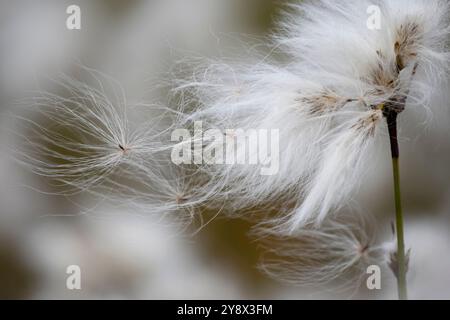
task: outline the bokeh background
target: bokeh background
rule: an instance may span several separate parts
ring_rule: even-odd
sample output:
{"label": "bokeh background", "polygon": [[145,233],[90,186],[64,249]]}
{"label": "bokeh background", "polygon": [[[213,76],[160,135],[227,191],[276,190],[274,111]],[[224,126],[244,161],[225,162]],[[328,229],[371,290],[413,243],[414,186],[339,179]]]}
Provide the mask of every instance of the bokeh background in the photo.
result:
{"label": "bokeh background", "polygon": [[[166,220],[163,224],[157,217],[102,203],[97,204],[88,211],[79,207],[78,200],[44,194],[38,190],[46,182],[26,170],[15,161],[12,152],[20,142],[14,133],[16,129],[10,115],[20,110],[20,99],[36,88],[51,86],[46,80],[61,74],[75,75],[80,63],[105,73],[118,80],[131,100],[164,100],[163,93],[152,87],[158,75],[168,72],[175,62],[185,55],[216,57],[228,50],[244,50],[249,39],[267,36],[272,32],[286,2],[277,0],[98,0],[92,1],[0,0],[0,298],[43,299],[116,298],[136,299],[191,298],[266,298],[270,299],[349,298],[341,293],[286,285],[270,279],[258,270],[259,245],[249,237],[250,223],[244,220],[216,218],[194,236],[189,230],[182,232]],[[406,218],[406,242],[412,250],[409,280],[411,297],[421,299],[450,299],[450,118],[448,108],[441,108],[427,119],[414,114],[401,116],[402,178]],[[354,199],[363,214],[376,216],[377,226],[388,238],[393,212],[390,162],[386,145],[381,145],[379,157],[367,173],[372,183],[363,186]],[[371,291],[363,290],[350,297],[372,299],[395,298],[395,281],[389,273],[383,276],[382,290]],[[80,265],[82,272],[82,290],[66,290],[66,267],[73,264]],[[82,30],[66,30],[66,8],[72,4],[80,5],[82,14]],[[449,96],[438,99],[435,104],[448,105]]]}

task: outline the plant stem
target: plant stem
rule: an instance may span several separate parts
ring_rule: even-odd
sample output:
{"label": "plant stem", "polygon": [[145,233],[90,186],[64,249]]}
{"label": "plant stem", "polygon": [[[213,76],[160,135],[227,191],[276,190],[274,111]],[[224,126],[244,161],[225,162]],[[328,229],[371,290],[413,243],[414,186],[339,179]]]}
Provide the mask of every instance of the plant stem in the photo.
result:
{"label": "plant stem", "polygon": [[397,249],[397,264],[398,262],[397,275],[398,295],[400,300],[407,300],[407,291],[406,272],[407,272],[405,251],[404,238],[403,216],[401,199],[400,182],[399,154],[399,150],[397,128],[397,112],[389,112],[386,117],[389,131],[391,149],[393,170],[394,186],[395,199],[396,219]]}

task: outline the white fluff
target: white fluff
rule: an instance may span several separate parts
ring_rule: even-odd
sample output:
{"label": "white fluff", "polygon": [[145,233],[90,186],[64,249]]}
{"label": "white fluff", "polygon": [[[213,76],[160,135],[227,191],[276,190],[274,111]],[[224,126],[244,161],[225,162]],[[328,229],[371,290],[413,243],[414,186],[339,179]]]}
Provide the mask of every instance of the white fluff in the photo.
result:
{"label": "white fluff", "polygon": [[149,134],[148,130],[130,124],[128,117],[128,111],[124,97],[120,91],[115,91],[114,99],[109,98],[104,87],[105,79],[101,82],[99,74],[91,73],[99,81],[97,87],[89,86],[74,79],[62,77],[58,81],[62,94],[55,94],[43,92],[33,97],[27,102],[37,114],[35,120],[24,119],[26,135],[25,140],[28,150],[22,154],[35,173],[55,179],[68,187],[64,192],[77,191],[89,188],[97,184],[114,172],[120,165],[140,156],[149,156],[153,148],[151,140],[146,138]]}
{"label": "white fluff", "polygon": [[[432,111],[442,105],[429,105],[430,99],[441,95],[449,76],[449,2],[437,0],[353,0],[341,1],[321,0],[292,5],[280,25],[280,32],[273,37],[273,52],[284,58],[284,62],[275,61],[273,55],[248,57],[239,62],[230,62],[224,59],[202,60],[190,76],[177,79],[169,101],[177,106],[145,105],[142,112],[130,107],[119,87],[106,88],[103,76],[89,70],[94,79],[94,86],[66,78],[60,82],[63,94],[45,93],[29,101],[46,122],[24,119],[29,128],[24,135],[29,150],[18,155],[36,173],[58,182],[64,195],[87,190],[97,197],[137,206],[147,212],[163,215],[172,214],[181,221],[190,221],[207,206],[230,215],[262,211],[266,213],[259,225],[280,259],[264,263],[264,270],[270,274],[295,284],[329,283],[343,276],[344,286],[358,283],[368,263],[382,264],[382,250],[365,231],[366,223],[353,219],[333,220],[328,215],[348,205],[355,191],[366,182],[365,174],[373,165],[371,158],[379,138],[385,138],[384,111],[399,101],[407,102],[405,111],[419,109]],[[238,151],[246,148],[237,130],[279,130],[279,171],[273,175],[262,175],[261,170],[266,164],[248,165],[201,164],[176,166],[169,157],[175,143],[170,138],[174,129],[192,129],[196,121],[202,121],[203,129],[233,130],[237,134],[224,137],[235,141]],[[378,5],[381,10],[381,30],[369,30],[366,25],[369,5]],[[232,152],[228,145],[225,152],[228,157]],[[190,143],[200,138],[194,135]]]}
{"label": "white fluff", "polygon": [[[364,181],[364,172],[370,165],[371,153],[379,135],[385,106],[404,97],[408,99],[406,110],[416,107],[435,108],[441,106],[427,106],[431,96],[439,95],[436,84],[449,80],[449,53],[447,49],[449,30],[449,5],[447,1],[402,0],[398,1],[339,1],[323,0],[293,5],[280,24],[280,31],[273,39],[278,50],[273,50],[287,58],[285,62],[272,61],[271,56],[248,58],[237,64],[225,60],[203,61],[190,77],[177,81],[171,101],[177,103],[175,109],[148,105],[146,110],[160,111],[161,115],[142,121],[132,121],[131,110],[121,94],[106,92],[100,80],[98,88],[71,80],[61,83],[70,94],[66,97],[47,94],[32,101],[53,125],[48,127],[30,121],[34,136],[29,140],[34,152],[23,155],[36,173],[54,178],[69,187],[69,191],[89,190],[99,195],[120,194],[122,200],[146,206],[159,213],[187,209],[190,218],[194,209],[207,203],[230,214],[249,208],[276,208],[286,215],[273,221],[278,231],[291,233],[308,222],[321,223],[329,213],[347,205],[352,194]],[[261,175],[263,164],[245,165],[202,164],[194,166],[175,166],[168,156],[174,143],[169,140],[171,131],[178,128],[190,129],[195,121],[203,121],[203,129],[279,130],[279,171],[273,175]],[[381,10],[381,30],[369,30],[366,25],[369,5],[378,5]],[[242,141],[236,138],[237,150],[245,149]],[[69,135],[61,133],[61,129],[70,131]]]}
{"label": "white fluff", "polygon": [[366,274],[367,267],[371,265],[385,267],[386,253],[383,244],[378,244],[372,222],[356,217],[347,217],[343,219],[327,219],[320,229],[314,228],[303,228],[298,230],[290,236],[279,237],[279,235],[263,229],[255,234],[263,237],[262,242],[265,251],[260,268],[270,276],[296,286],[326,287],[350,293],[354,293],[362,283]]}
{"label": "white fluff", "polygon": [[[274,38],[282,54],[287,54],[287,63],[269,63],[267,56],[250,63],[228,63],[220,60],[206,63],[195,72],[192,78],[178,83],[177,93],[182,92],[183,111],[188,109],[184,105],[196,105],[179,125],[201,120],[210,128],[280,129],[280,172],[272,176],[259,175],[260,166],[216,166],[207,168],[216,181],[226,189],[224,194],[234,209],[274,203],[279,200],[289,203],[281,208],[285,212],[292,200],[297,203],[287,222],[276,228],[290,232],[312,220],[319,223],[332,211],[346,205],[351,195],[363,181],[365,166],[370,165],[370,153],[380,131],[378,127],[383,123],[382,111],[387,103],[394,103],[398,98],[407,97],[407,108],[437,108],[441,106],[428,106],[431,96],[440,95],[435,84],[447,81],[449,73],[449,53],[447,48],[449,31],[449,5],[447,1],[329,1],[308,2],[290,6],[292,10],[281,23],[281,31]],[[368,18],[367,9],[370,5],[378,5],[381,10],[381,30],[370,30],[366,24]]]}

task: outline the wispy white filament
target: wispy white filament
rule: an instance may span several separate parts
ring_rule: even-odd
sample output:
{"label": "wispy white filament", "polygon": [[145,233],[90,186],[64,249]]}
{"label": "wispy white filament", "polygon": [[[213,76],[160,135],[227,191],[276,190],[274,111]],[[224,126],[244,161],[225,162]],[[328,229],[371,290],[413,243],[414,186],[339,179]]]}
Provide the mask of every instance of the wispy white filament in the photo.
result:
{"label": "wispy white filament", "polygon": [[255,233],[261,237],[265,251],[260,268],[272,277],[297,286],[331,286],[336,290],[346,291],[351,290],[355,291],[361,284],[368,267],[372,265],[383,266],[387,256],[383,245],[378,245],[372,223],[359,217],[347,217],[343,219],[328,219],[323,224],[320,229],[307,227],[299,229],[290,236],[280,237],[278,233],[274,233],[263,229]]}

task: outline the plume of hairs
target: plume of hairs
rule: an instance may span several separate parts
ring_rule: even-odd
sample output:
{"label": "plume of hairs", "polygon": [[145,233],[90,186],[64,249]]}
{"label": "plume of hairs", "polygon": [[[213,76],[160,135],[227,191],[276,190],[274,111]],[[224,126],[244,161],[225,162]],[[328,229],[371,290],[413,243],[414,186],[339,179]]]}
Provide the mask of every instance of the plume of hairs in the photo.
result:
{"label": "plume of hairs", "polygon": [[380,265],[387,260],[387,245],[377,243],[373,223],[364,218],[355,216],[327,219],[320,228],[308,227],[299,229],[293,234],[289,236],[282,236],[272,230],[262,229],[255,230],[254,235],[260,238],[260,242],[265,251],[259,267],[270,276],[296,286],[307,287],[319,287],[326,286],[334,291],[351,292],[356,292],[361,285],[368,267],[372,265]]}
{"label": "plume of hairs", "polygon": [[128,111],[125,106],[124,97],[115,96],[116,101],[111,101],[104,90],[103,83],[99,83],[99,89],[63,75],[58,81],[58,85],[63,92],[56,94],[45,92],[39,93],[30,99],[29,104],[37,114],[36,120],[24,119],[28,130],[26,139],[28,151],[22,154],[35,173],[46,176],[61,182],[61,186],[68,186],[62,192],[67,193],[88,189],[102,182],[123,165],[140,157],[152,155],[156,149],[151,139],[147,139],[150,133],[142,128],[134,130],[128,119]]}
{"label": "plume of hairs", "polygon": [[[30,151],[20,154],[36,173],[50,177],[68,187],[63,193],[86,191],[143,206],[157,213],[177,212],[179,216],[193,218],[196,209],[207,205],[228,213],[244,212],[249,208],[277,209],[282,215],[263,224],[284,241],[290,238],[303,240],[286,243],[278,253],[284,259],[303,256],[304,261],[317,261],[318,268],[315,272],[306,264],[287,264],[287,280],[294,281],[294,271],[301,271],[300,281],[306,277],[323,282],[345,273],[378,250],[365,236],[361,239],[358,224],[330,221],[329,214],[348,205],[350,197],[361,184],[378,140],[387,126],[391,140],[396,194],[398,249],[397,257],[399,288],[404,287],[401,297],[406,297],[406,267],[400,199],[398,167],[397,116],[404,110],[430,110],[441,106],[428,106],[432,97],[439,96],[448,83],[449,65],[450,2],[443,0],[354,0],[342,1],[320,0],[291,5],[280,23],[280,30],[273,38],[274,51],[284,57],[284,62],[270,61],[267,56],[234,63],[221,59],[203,61],[189,77],[177,80],[171,101],[177,103],[177,107],[146,106],[143,110],[154,115],[141,121],[143,114],[129,107],[119,90],[107,91],[99,74],[92,72],[97,86],[90,86],[71,79],[60,81],[66,95],[43,94],[30,101],[50,124],[27,120],[30,131],[26,138]],[[171,142],[171,132],[177,128],[190,129],[200,120],[204,130],[215,129],[225,133],[225,140],[208,141],[207,148],[221,147],[224,141],[233,140],[233,147],[225,147],[225,159],[245,151],[250,159],[262,150],[247,150],[248,131],[257,130],[278,130],[278,171],[271,175],[260,174],[266,164],[244,165],[230,165],[212,162],[189,165],[175,165],[169,157],[174,147],[184,143],[194,146],[201,138],[197,135],[181,142]],[[374,5],[380,10],[380,29],[367,28],[367,9]],[[264,269],[273,275],[281,264],[268,263]]]}
{"label": "plume of hairs", "polygon": [[88,84],[63,75],[54,81],[57,93],[41,91],[21,102],[30,112],[27,117],[17,116],[23,133],[19,134],[23,146],[16,152],[16,157],[36,174],[50,179],[51,189],[47,192],[68,196],[76,195],[82,192],[92,195],[98,199],[106,199],[112,203],[128,204],[151,213],[164,216],[169,215],[183,223],[191,222],[194,217],[194,209],[202,205],[214,190],[214,186],[208,186],[206,175],[196,168],[175,166],[170,160],[171,147],[165,142],[170,140],[171,127],[170,120],[175,115],[170,109],[156,105],[128,105],[123,91],[119,84],[112,79],[99,72],[83,67],[83,75],[94,83]]}
{"label": "plume of hairs", "polygon": [[[235,64],[219,61],[209,62],[195,72],[192,78],[179,82],[177,92],[181,91],[188,104],[195,103],[198,107],[186,114],[184,121],[202,121],[207,127],[225,129],[229,128],[254,129],[279,129],[280,171],[272,176],[259,175],[260,166],[216,166],[209,169],[220,184],[226,179],[228,197],[235,193],[236,208],[270,202],[288,193],[299,200],[284,228],[288,233],[312,221],[320,224],[329,213],[345,205],[348,198],[361,182],[365,167],[370,161],[371,151],[377,136],[384,135],[380,127],[385,126],[383,119],[392,110],[400,111],[407,102],[410,109],[427,109],[432,96],[437,95],[448,79],[449,65],[448,36],[450,31],[448,18],[449,6],[448,1],[333,1],[307,2],[293,6],[281,24],[281,32],[274,37],[278,48],[288,56],[287,63],[270,64],[262,60],[245,64]],[[367,8],[375,4],[381,9],[381,30],[370,30],[367,26]]]}
{"label": "plume of hairs", "polygon": [[[292,236],[299,229],[312,223],[320,227],[329,214],[347,205],[351,196],[363,181],[365,173],[378,138],[389,132],[393,163],[396,209],[396,226],[398,249],[396,260],[399,269],[397,273],[400,298],[406,298],[406,260],[403,236],[403,219],[401,205],[398,155],[397,116],[406,109],[412,112],[431,111],[442,106],[429,106],[431,99],[442,94],[448,85],[449,65],[450,2],[440,0],[410,0],[344,1],[323,0],[319,1],[307,1],[292,6],[281,23],[281,30],[274,38],[276,46],[286,58],[284,63],[269,63],[265,57],[252,63],[228,63],[219,60],[205,65],[194,73],[192,78],[179,83],[177,91],[198,107],[186,114],[185,122],[202,120],[208,127],[224,129],[231,124],[234,129],[279,129],[280,171],[272,176],[259,175],[260,166],[215,166],[206,168],[218,183],[226,185],[226,195],[236,208],[275,203],[279,199],[297,199],[295,205],[281,206],[280,211],[288,213],[271,221],[275,231]],[[379,28],[368,26],[368,9],[375,7],[379,13]]]}

